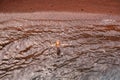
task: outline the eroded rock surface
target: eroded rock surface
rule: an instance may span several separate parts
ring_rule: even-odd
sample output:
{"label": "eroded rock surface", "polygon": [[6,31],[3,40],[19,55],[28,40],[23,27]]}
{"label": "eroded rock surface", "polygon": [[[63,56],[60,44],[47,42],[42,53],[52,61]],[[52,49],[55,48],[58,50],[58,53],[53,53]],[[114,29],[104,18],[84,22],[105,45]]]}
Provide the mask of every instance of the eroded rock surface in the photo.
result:
{"label": "eroded rock surface", "polygon": [[[3,13],[0,22],[0,79],[3,80],[119,80],[120,78],[120,18],[118,17],[114,18],[110,18],[109,15],[105,17],[104,15],[101,17],[93,18],[95,17],[89,15],[87,19],[82,17],[83,15],[84,14],[79,15],[79,19],[73,19],[75,18],[69,19],[70,18],[64,19],[43,19],[39,18],[35,19],[30,18],[23,18],[28,15],[22,15],[23,17],[18,17],[18,13],[14,18],[10,16],[12,15],[7,14],[7,15],[3,17]],[[61,44],[65,44],[66,45],[60,47],[61,53],[60,57],[56,55],[56,47],[51,45],[55,43],[56,40],[60,40]],[[37,15],[32,13],[28,16],[33,15]],[[13,13],[12,16],[14,16]]]}

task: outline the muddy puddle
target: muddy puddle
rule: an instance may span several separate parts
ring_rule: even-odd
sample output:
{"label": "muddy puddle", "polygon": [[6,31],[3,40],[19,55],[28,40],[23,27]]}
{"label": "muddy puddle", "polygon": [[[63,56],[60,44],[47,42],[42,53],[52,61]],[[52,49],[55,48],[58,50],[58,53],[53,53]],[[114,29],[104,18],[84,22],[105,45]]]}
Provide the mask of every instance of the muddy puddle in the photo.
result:
{"label": "muddy puddle", "polygon": [[[109,16],[102,16],[94,18],[95,16],[91,15],[87,16],[87,15],[82,14],[77,17],[73,18],[73,17],[69,18],[70,15],[68,15],[67,19],[58,19],[61,17],[54,19],[52,19],[54,15],[48,19],[46,19],[49,15],[44,19],[38,18],[25,17],[31,15],[26,15],[26,14],[22,17],[18,17],[18,14],[14,15],[5,14],[1,14],[0,25],[0,80],[119,80],[120,78],[120,18],[118,17],[114,18],[114,16],[110,18]],[[56,48],[54,45],[57,40],[61,41],[60,42],[60,54],[58,57]],[[81,17],[84,15],[86,17]],[[36,15],[35,13],[34,16]]]}

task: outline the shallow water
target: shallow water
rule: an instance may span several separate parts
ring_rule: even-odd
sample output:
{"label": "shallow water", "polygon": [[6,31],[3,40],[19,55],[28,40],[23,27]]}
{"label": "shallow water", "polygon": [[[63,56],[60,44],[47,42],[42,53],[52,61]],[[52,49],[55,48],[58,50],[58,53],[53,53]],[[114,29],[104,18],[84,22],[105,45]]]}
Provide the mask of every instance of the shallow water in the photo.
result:
{"label": "shallow water", "polygon": [[[89,15],[87,19],[86,17],[87,15],[82,14],[78,16],[82,16],[84,15],[85,17],[79,18],[65,19],[59,19],[59,17],[55,19],[48,19],[34,18],[34,19],[27,17],[29,18],[20,18],[16,15],[14,19],[11,15],[7,14],[8,15],[3,17],[3,13],[2,16],[0,22],[0,75],[0,79],[3,80],[119,80],[120,78],[120,23],[120,18],[118,17],[116,18],[104,15],[100,17],[94,19],[94,15]],[[57,41],[55,40],[60,40],[61,46],[60,45],[61,54],[59,57],[57,54],[57,50],[55,46],[50,46],[52,45]],[[105,18],[103,17],[106,16]]]}

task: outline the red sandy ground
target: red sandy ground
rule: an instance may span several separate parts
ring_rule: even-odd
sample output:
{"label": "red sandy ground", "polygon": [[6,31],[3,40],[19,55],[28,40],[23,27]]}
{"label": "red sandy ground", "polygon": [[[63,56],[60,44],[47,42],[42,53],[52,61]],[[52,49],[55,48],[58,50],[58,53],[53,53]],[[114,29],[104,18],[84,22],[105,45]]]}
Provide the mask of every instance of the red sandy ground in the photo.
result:
{"label": "red sandy ground", "polygon": [[83,12],[98,13],[103,13],[116,14],[120,14],[120,0],[0,0],[0,12],[32,12],[47,11],[66,11],[79,12]]}

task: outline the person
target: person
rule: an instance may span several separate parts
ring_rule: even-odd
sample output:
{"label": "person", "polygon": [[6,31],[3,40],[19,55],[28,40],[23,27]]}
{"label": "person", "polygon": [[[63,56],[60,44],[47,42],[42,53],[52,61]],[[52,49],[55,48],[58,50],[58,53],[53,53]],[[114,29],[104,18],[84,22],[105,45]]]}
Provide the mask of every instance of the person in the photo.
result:
{"label": "person", "polygon": [[60,41],[58,39],[55,44],[55,45],[57,49],[57,55],[60,55],[61,52],[60,47]]}

